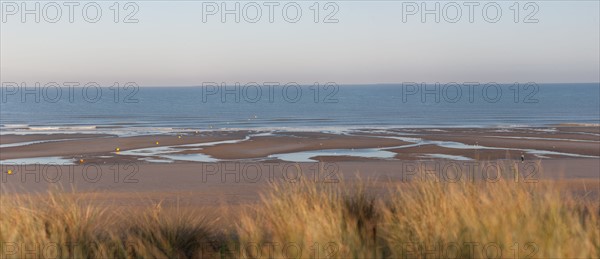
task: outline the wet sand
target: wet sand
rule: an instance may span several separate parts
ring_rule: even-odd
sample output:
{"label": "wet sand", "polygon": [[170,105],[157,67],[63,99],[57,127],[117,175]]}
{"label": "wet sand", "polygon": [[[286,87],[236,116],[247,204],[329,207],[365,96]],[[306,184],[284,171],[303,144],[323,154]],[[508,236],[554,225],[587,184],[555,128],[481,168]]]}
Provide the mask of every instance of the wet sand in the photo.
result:
{"label": "wet sand", "polygon": [[95,138],[111,136],[106,134],[65,134],[60,133],[56,134],[39,134],[17,135],[0,135],[0,145],[9,144],[22,142],[39,141],[50,140],[73,139]]}
{"label": "wet sand", "polygon": [[[265,158],[272,154],[332,149],[355,149],[397,147],[390,150],[399,154],[397,158],[413,160],[419,157],[406,155],[433,154],[442,154],[463,156],[475,159],[485,159],[489,160],[511,158],[518,158],[524,149],[530,149],[578,155],[600,157],[600,134],[597,127],[582,127],[576,128],[572,127],[538,128],[496,129],[478,128],[455,129],[392,129],[382,133],[375,130],[363,130],[346,134],[341,134],[310,132],[280,132],[220,131],[125,137],[95,134],[6,135],[0,135],[0,143],[13,145],[33,141],[50,141],[43,143],[37,143],[21,146],[0,147],[0,160],[23,158],[56,156],[93,158],[99,156],[114,155],[115,149],[119,147],[123,151],[135,149],[170,146],[181,151],[175,154],[187,154],[202,153],[218,159],[231,160]],[[390,136],[422,139],[432,141],[451,141],[473,146],[469,148],[448,148],[436,145],[426,144],[416,147],[401,147],[412,143],[398,139],[389,138]],[[183,145],[207,143],[226,140],[233,141],[240,140],[236,143],[223,143],[195,150],[183,147]],[[574,156],[551,154],[553,158],[568,158]]]}
{"label": "wet sand", "polygon": [[[8,159],[38,157],[59,156],[81,158],[110,155],[118,148],[122,151],[134,149],[200,143],[238,139],[243,138],[247,133],[242,131],[240,132],[220,132],[216,134],[205,133],[201,134],[189,134],[184,137],[180,134],[121,137],[106,135],[100,135],[97,137],[90,137],[86,134],[61,134],[60,139],[53,135],[47,135],[44,139],[39,136],[33,137],[38,141],[42,140],[73,139],[69,140],[40,143],[30,145],[13,147],[0,148],[0,160]],[[18,135],[2,135],[0,139],[6,138],[7,143],[29,142],[32,137],[26,135],[22,136]]]}
{"label": "wet sand", "polygon": [[[596,127],[559,126],[548,128],[495,129],[491,128],[412,129],[362,130],[347,133],[219,131],[126,137],[98,134],[0,135],[0,144],[15,144],[34,141],[61,140],[57,141],[0,148],[2,196],[29,193],[43,193],[58,185],[69,191],[73,189],[81,193],[100,193],[100,200],[117,200],[118,204],[145,206],[143,200],[192,205],[218,206],[225,204],[236,206],[258,201],[260,192],[266,189],[272,182],[307,180],[334,184],[341,179],[352,181],[370,179],[381,183],[414,181],[417,171],[424,171],[442,180],[451,182],[459,178],[488,181],[496,179],[496,171],[489,168],[499,168],[503,177],[525,184],[551,179],[572,183],[575,190],[597,194],[600,187],[600,130]],[[268,156],[275,154],[324,150],[328,149],[378,149],[392,153],[392,158],[361,157],[329,154],[312,157],[315,163],[285,161]],[[147,148],[169,148],[171,154],[189,155],[200,154],[212,157],[219,162],[207,163],[175,160],[164,163],[148,162],[143,155],[124,155],[114,151],[117,146],[122,152]],[[54,157],[72,158],[74,165],[51,166],[22,163],[6,163],[7,159]],[[455,148],[437,145],[435,141],[455,142],[473,146]],[[550,154],[536,155],[523,149],[557,152]],[[405,137],[435,142],[415,143]],[[435,158],[435,154],[448,155],[450,159]],[[207,146],[197,144],[228,141]],[[520,161],[521,154],[525,155],[525,162]],[[577,157],[577,155],[594,156],[589,158]],[[456,161],[452,156],[467,159]],[[149,158],[161,158],[152,154]]]}
{"label": "wet sand", "polygon": [[205,148],[201,152],[220,159],[235,159],[258,158],[266,157],[272,154],[298,152],[314,150],[333,149],[351,149],[391,147],[410,144],[407,142],[390,139],[378,138],[359,136],[350,136],[319,133],[296,133],[292,132],[282,136],[256,137],[244,142],[232,144],[221,145]]}

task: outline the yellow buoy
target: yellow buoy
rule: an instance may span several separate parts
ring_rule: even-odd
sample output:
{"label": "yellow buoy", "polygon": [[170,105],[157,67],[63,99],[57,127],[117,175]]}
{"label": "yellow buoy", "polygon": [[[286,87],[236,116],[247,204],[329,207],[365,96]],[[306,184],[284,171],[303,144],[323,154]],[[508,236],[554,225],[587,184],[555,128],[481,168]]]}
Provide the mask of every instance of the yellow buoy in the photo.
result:
{"label": "yellow buoy", "polygon": [[160,144],[158,143],[160,142],[156,141],[156,145]]}
{"label": "yellow buoy", "polygon": [[7,172],[7,174],[12,175],[13,173],[13,171],[9,169]]}
{"label": "yellow buoy", "polygon": [[178,136],[179,139],[181,139],[181,136]]}
{"label": "yellow buoy", "polygon": [[116,150],[118,153],[120,150],[120,148],[117,147]]}
{"label": "yellow buoy", "polygon": [[84,159],[80,159],[79,161],[82,165],[84,163]]}

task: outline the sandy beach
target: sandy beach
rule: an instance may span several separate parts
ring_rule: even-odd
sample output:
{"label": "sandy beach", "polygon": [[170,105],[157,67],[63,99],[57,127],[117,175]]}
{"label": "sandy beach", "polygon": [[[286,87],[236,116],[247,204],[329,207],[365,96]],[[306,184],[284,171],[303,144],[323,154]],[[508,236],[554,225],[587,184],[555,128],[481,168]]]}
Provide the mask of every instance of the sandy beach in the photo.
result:
{"label": "sandy beach", "polygon": [[[184,197],[185,201],[193,204],[214,205],[224,202],[228,204],[240,204],[257,201],[261,190],[269,184],[279,181],[293,182],[302,179],[335,183],[339,180],[372,179],[381,182],[411,181],[417,171],[425,171],[443,180],[467,179],[493,181],[498,175],[524,182],[533,182],[550,179],[585,182],[597,193],[600,164],[600,131],[598,127],[570,126],[558,126],[543,128],[466,128],[359,130],[349,132],[237,131],[208,131],[122,137],[104,134],[60,134],[4,135],[0,136],[2,168],[2,191],[8,193],[46,192],[51,186],[61,185],[64,189],[87,193],[107,193],[108,197],[134,197],[139,196]],[[40,159],[48,163],[37,164]]]}
{"label": "sandy beach", "polygon": [[[190,238],[209,245],[184,248],[194,253],[187,258],[249,257],[239,247],[251,243],[268,244],[272,241],[244,237],[267,231],[280,219],[292,220],[279,231],[285,236],[299,223],[303,225],[301,233],[319,218],[334,218],[336,227],[341,224],[338,220],[348,218],[354,223],[351,209],[341,216],[327,212],[341,204],[349,208],[356,202],[364,213],[375,210],[385,216],[361,216],[373,225],[403,222],[391,217],[402,207],[416,220],[424,215],[417,210],[436,211],[427,220],[446,227],[462,220],[443,223],[448,205],[460,213],[470,212],[467,222],[475,222],[482,216],[494,222],[502,220],[520,206],[535,219],[544,219],[544,211],[550,211],[557,201],[581,204],[568,209],[578,211],[577,206],[584,206],[582,217],[594,217],[600,195],[600,132],[598,127],[559,126],[542,128],[432,128],[410,129],[364,129],[335,132],[267,131],[186,131],[163,134],[124,136],[91,133],[63,134],[0,135],[0,189],[5,212],[13,220],[27,220],[31,226],[37,224],[31,214],[18,214],[31,203],[57,211],[45,212],[42,217],[67,217],[63,221],[87,219],[85,215],[103,215],[89,229],[103,229],[115,235],[136,236],[144,229],[140,240],[152,240],[157,231],[190,231],[201,226]],[[134,253],[157,253],[160,258],[171,252],[153,251],[154,241],[133,244]],[[378,234],[389,248],[401,242],[386,234]],[[23,248],[10,245],[4,248],[7,255],[21,255]],[[326,241],[340,248],[345,247],[345,241],[326,236]],[[318,224],[318,233],[329,233],[324,222]],[[94,236],[78,242],[104,242]],[[368,246],[361,253],[370,254],[379,249]],[[265,234],[266,240],[277,238],[279,232]],[[552,223],[540,222],[534,228],[543,229]],[[550,246],[543,246],[542,254],[553,253]],[[377,233],[386,233],[387,226],[377,227]],[[358,236],[368,236],[358,224]],[[506,225],[513,226],[522,221],[516,219]],[[293,218],[305,212],[307,219]],[[43,240],[39,242],[46,248],[51,242]],[[121,248],[108,246],[103,252]],[[571,217],[563,213],[551,217]],[[573,225],[561,225],[560,228],[570,229]],[[515,228],[509,227],[506,233],[513,233]],[[81,213],[72,220],[71,213]],[[459,230],[472,225],[466,222]],[[501,245],[510,241],[493,241]],[[487,240],[484,234],[476,240]],[[337,194],[328,196],[328,189]],[[477,195],[465,195],[475,190]],[[394,251],[403,255],[404,249]],[[488,206],[480,211],[478,206]]]}

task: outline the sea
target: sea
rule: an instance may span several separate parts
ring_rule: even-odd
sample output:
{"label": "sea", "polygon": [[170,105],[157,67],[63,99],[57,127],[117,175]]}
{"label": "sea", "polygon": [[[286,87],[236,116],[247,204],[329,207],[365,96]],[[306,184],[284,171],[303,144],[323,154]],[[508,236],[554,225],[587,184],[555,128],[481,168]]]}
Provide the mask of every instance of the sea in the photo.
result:
{"label": "sea", "polygon": [[338,85],[334,83],[307,85],[287,83],[262,82],[230,85],[213,83],[186,87],[169,86],[159,87],[146,87],[133,84],[105,87],[93,83],[76,86],[58,83],[35,86],[7,85],[1,88],[0,113],[0,134],[23,134],[69,132],[84,133],[109,133],[126,135],[173,132],[193,130],[283,130],[306,131],[336,131],[350,129],[480,127],[532,127],[574,123],[594,125],[600,125],[600,83],[519,84],[469,83],[426,84],[420,83],[358,85]]}

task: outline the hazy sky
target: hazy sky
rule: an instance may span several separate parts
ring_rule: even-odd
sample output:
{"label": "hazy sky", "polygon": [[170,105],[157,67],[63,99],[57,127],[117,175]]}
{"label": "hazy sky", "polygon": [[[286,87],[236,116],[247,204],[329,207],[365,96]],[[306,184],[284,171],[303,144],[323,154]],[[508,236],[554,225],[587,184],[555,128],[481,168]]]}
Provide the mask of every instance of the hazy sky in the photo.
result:
{"label": "hazy sky", "polygon": [[[319,22],[315,23],[314,1],[296,2],[303,12],[296,23],[285,21],[295,17],[294,5],[288,5],[288,16],[283,17],[283,7],[287,2],[273,2],[273,24],[268,21],[269,6],[262,2],[240,2],[240,23],[236,23],[234,15],[227,15],[222,23],[220,13],[208,16],[211,7],[220,6],[222,2],[172,1],[151,1],[135,2],[139,8],[133,17],[138,23],[122,23],[125,16],[134,10],[134,6],[124,9],[125,1],[120,4],[119,24],[114,22],[114,1],[98,2],[103,14],[96,23],[87,22],[82,18],[83,1],[74,6],[73,23],[69,22],[69,7],[57,1],[62,15],[56,24],[43,19],[54,19],[57,6],[44,6],[49,2],[41,2],[41,22],[36,24],[34,15],[26,15],[26,23],[21,22],[21,10],[14,10],[14,3],[21,9],[19,2],[3,2],[0,35],[1,82],[99,82],[107,85],[113,82],[134,82],[145,86],[199,85],[203,82],[297,82],[301,83],[330,82],[345,84],[411,82],[600,82],[600,26],[599,1],[544,1],[525,8],[525,2],[519,2],[518,23],[514,21],[514,1],[496,2],[503,13],[494,24],[495,6],[488,6],[488,16],[484,17],[482,8],[487,2],[473,1],[473,23],[469,21],[469,4],[440,2],[440,22],[436,24],[434,15],[427,15],[425,23],[421,21],[421,12],[403,17],[423,2],[378,1],[354,1],[334,2],[325,10],[325,2],[320,2]],[[324,18],[336,8],[337,23],[323,23]],[[256,6],[260,7],[262,15],[257,23],[250,23],[255,16]],[[93,6],[88,8],[89,20],[95,17]],[[457,7],[461,10],[462,17],[455,19]],[[427,8],[434,9],[434,2],[428,2]],[[235,2],[229,1],[227,7],[233,8]],[[527,18],[538,23],[523,23]],[[28,7],[34,9],[34,2],[28,2]]]}

